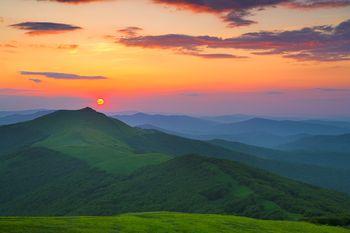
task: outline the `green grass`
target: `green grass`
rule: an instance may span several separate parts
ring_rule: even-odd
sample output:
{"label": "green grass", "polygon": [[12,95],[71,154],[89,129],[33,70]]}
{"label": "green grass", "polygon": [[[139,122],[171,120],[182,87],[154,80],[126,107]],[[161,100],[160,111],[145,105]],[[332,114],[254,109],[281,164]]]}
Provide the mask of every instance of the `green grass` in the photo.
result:
{"label": "green grass", "polygon": [[96,233],[192,233],[348,233],[350,230],[343,228],[323,226],[319,226],[302,222],[272,221],[256,220],[247,218],[232,216],[171,213],[163,213],[149,213],[127,214],[111,217],[63,217],[59,218],[55,217],[25,217],[21,218],[15,217],[4,217],[0,218],[0,233]]}

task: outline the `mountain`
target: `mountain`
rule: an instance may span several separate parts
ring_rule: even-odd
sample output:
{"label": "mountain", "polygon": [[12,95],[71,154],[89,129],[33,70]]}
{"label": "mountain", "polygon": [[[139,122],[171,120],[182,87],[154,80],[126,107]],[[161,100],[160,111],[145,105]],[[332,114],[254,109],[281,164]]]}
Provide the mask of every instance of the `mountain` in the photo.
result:
{"label": "mountain", "polygon": [[307,137],[297,140],[294,141],[280,146],[281,149],[294,150],[304,150],[322,152],[326,151],[330,152],[347,153],[350,158],[350,134],[344,134],[342,135],[319,135]]}
{"label": "mountain", "polygon": [[[346,128],[344,124],[328,125],[323,122],[319,124],[315,122],[286,120],[275,120],[260,118],[253,118],[233,123],[221,123],[218,121],[225,121],[225,115],[222,120],[214,118],[216,117],[202,119],[186,116],[149,115],[149,114],[138,113],[133,115],[126,115],[116,116],[114,117],[132,126],[137,126],[141,128],[154,129],[167,133],[169,133],[184,137],[201,140],[206,140],[219,139],[244,143],[258,146],[274,148],[282,144],[286,144],[293,141],[307,136],[319,134],[341,134],[350,132],[350,128]],[[232,117],[227,116],[229,120]]]}
{"label": "mountain", "polygon": [[113,116],[113,117],[122,121],[132,126],[147,125],[152,125],[156,127],[175,132],[192,133],[198,134],[200,132],[205,132],[206,128],[214,126],[218,123],[211,121],[193,117],[182,115],[163,115],[155,114],[155,115],[140,113],[131,115],[117,115]]}
{"label": "mountain", "polygon": [[33,109],[29,110],[21,110],[15,111],[17,110],[13,111],[0,111],[0,117],[2,117],[12,115],[28,115],[33,114],[37,112],[42,112],[49,111],[51,110],[43,109]]}
{"label": "mountain", "polygon": [[202,117],[200,118],[204,119],[217,122],[220,123],[231,123],[243,121],[248,120],[256,117],[252,115],[240,114],[232,114],[234,115],[230,115],[212,116],[208,116]]}
{"label": "mountain", "polygon": [[[0,184],[0,215],[108,215],[120,213],[140,211],[177,211],[207,213],[228,213],[260,218],[277,219],[296,219],[320,216],[336,218],[350,214],[350,199],[347,195],[318,188],[277,176],[252,167],[258,167],[289,176],[298,176],[302,178],[324,179],[318,172],[307,166],[263,159],[200,141],[186,139],[152,130],[133,128],[117,120],[108,117],[89,108],[76,111],[58,111],[31,121],[0,127]],[[330,174],[329,179],[338,182]]]}
{"label": "mountain", "polygon": [[303,122],[310,123],[318,124],[322,125],[335,126],[337,127],[350,129],[350,121],[342,121],[326,120],[319,120],[315,119],[313,120],[306,120]]}
{"label": "mountain", "polygon": [[349,129],[346,129],[334,126],[322,125],[324,124],[306,123],[301,121],[281,120],[273,120],[261,118],[256,118],[245,121],[236,123],[228,124],[223,124],[215,127],[214,132],[222,134],[240,134],[250,132],[263,132],[276,135],[283,136],[287,136],[301,134],[339,134],[349,132]]}
{"label": "mountain", "polygon": [[120,176],[94,168],[83,161],[58,152],[42,148],[33,148],[1,157],[0,180],[2,184],[0,188],[0,215],[25,216],[46,215],[111,215],[128,212],[161,211],[168,211],[202,213],[220,213],[233,214],[268,219],[297,219],[321,216],[325,217],[342,216],[349,214],[350,200],[348,196],[292,181],[266,172],[251,168],[234,162],[194,155],[182,156],[151,166],[136,170],[128,175]]}
{"label": "mountain", "polygon": [[17,233],[21,232],[32,233],[77,233],[75,232],[84,233],[113,232],[118,228],[118,232],[127,233],[150,233],[154,232],[161,233],[176,233],[185,232],[198,233],[196,232],[205,233],[217,232],[224,233],[250,233],[254,232],[285,233],[293,233],[297,232],[310,233],[320,232],[325,233],[347,233],[350,231],[344,228],[326,226],[322,226],[301,222],[274,221],[259,220],[241,217],[222,215],[185,214],[181,213],[159,212],[153,213],[140,213],[126,214],[110,217],[41,217],[31,218],[33,217],[9,217],[0,219],[0,233]]}
{"label": "mountain", "polygon": [[297,150],[291,150],[287,151],[254,146],[236,142],[221,140],[217,139],[209,141],[211,143],[228,149],[247,154],[253,155],[257,157],[266,159],[296,163],[312,165],[330,168],[333,169],[342,169],[350,170],[350,157],[348,153],[340,152],[315,151]]}
{"label": "mountain", "polygon": [[0,118],[0,125],[5,125],[17,123],[27,121],[32,120],[37,118],[48,114],[54,112],[53,110],[42,110],[44,111],[33,112],[35,113],[19,114],[12,114],[1,117]]}

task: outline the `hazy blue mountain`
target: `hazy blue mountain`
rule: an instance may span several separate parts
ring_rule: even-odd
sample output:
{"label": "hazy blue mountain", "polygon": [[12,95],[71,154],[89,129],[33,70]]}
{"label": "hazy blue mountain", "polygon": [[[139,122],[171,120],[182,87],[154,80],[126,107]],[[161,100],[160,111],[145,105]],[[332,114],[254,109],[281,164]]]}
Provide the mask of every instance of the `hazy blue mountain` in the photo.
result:
{"label": "hazy blue mountain", "polygon": [[24,113],[22,112],[14,114],[7,115],[2,117],[0,117],[0,125],[5,125],[17,123],[27,121],[32,120],[39,117],[46,115],[53,112],[53,110],[44,110],[40,111],[31,113],[31,111],[28,111]]}
{"label": "hazy blue mountain", "polygon": [[200,118],[204,119],[221,123],[231,123],[248,120],[257,117],[253,115],[239,114],[232,114],[234,115],[230,115],[212,116],[208,116],[202,117]]}
{"label": "hazy blue mountain", "polygon": [[230,124],[224,124],[216,126],[213,132],[224,134],[240,134],[254,132],[263,132],[283,136],[287,136],[301,134],[339,134],[349,132],[349,129],[346,129],[334,126],[322,125],[324,124],[307,123],[299,121],[283,120],[273,120],[261,118],[254,118],[249,120]]}
{"label": "hazy blue mountain", "polygon": [[312,119],[314,120],[309,120],[303,121],[307,123],[312,123],[322,125],[335,126],[337,127],[350,129],[350,121],[342,121],[326,120],[322,120]]}
{"label": "hazy blue mountain", "polygon": [[239,142],[259,146],[273,148],[282,144],[286,144],[301,138],[317,134],[341,134],[350,132],[350,128],[344,127],[347,125],[334,123],[327,124],[323,121],[320,123],[308,121],[275,120],[260,118],[253,118],[248,120],[240,121],[233,123],[219,123],[219,121],[230,121],[234,118],[242,120],[250,116],[238,115],[217,117],[209,117],[205,119],[201,119],[187,116],[157,115],[138,113],[139,114],[114,116],[118,119],[130,125],[142,128],[153,129],[172,134],[193,139],[204,140],[220,139]]}
{"label": "hazy blue mountain", "polygon": [[316,151],[296,150],[288,151],[254,146],[241,143],[222,140],[217,139],[209,141],[210,143],[233,150],[252,155],[262,158],[274,160],[291,162],[296,163],[313,165],[332,168],[335,169],[343,169],[350,170],[350,154],[346,153],[321,151],[314,152]]}
{"label": "hazy blue mountain", "polygon": [[29,110],[22,110],[6,111],[0,111],[0,117],[2,117],[10,115],[25,114],[23,115],[29,114],[33,114],[37,112],[45,111],[49,111],[46,109],[31,109]]}
{"label": "hazy blue mountain", "polygon": [[279,148],[283,149],[292,150],[303,150],[323,152],[325,151],[329,152],[333,152],[346,153],[350,156],[350,134],[344,134],[342,135],[319,135],[307,137],[300,139],[294,141],[280,146]]}
{"label": "hazy blue mountain", "polygon": [[113,116],[113,117],[126,123],[131,126],[148,125],[152,125],[159,128],[166,130],[182,133],[197,134],[202,132],[206,132],[209,128],[216,125],[218,123],[211,121],[202,119],[183,115],[164,115],[154,114],[156,115],[141,113],[130,115],[117,115]]}

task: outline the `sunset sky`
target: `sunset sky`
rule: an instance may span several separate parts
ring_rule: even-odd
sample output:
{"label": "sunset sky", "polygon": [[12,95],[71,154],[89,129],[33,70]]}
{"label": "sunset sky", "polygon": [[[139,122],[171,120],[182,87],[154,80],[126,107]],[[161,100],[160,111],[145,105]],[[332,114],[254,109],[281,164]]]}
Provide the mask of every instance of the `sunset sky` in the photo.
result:
{"label": "sunset sky", "polygon": [[[0,0],[0,111],[37,108],[55,109],[59,108],[74,109],[90,105],[102,111],[121,111],[134,110],[150,112],[184,113],[198,115],[212,115],[240,113],[301,116],[350,116],[350,0],[168,0]],[[95,102],[99,98],[105,99],[105,105],[98,107]]]}

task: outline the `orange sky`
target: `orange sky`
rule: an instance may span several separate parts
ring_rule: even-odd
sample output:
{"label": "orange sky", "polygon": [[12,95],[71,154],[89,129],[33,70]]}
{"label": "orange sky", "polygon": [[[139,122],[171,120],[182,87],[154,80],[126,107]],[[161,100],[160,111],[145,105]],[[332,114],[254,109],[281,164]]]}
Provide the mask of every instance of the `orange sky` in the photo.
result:
{"label": "orange sky", "polygon": [[[206,93],[200,100],[213,104],[227,104],[232,96],[253,93],[265,93],[277,90],[288,94],[277,98],[285,98],[286,104],[292,94],[322,88],[341,89],[340,93],[325,91],[321,98],[340,98],[347,98],[348,94],[344,89],[350,89],[350,64],[348,60],[327,62],[310,60],[302,61],[284,57],[280,54],[270,55],[255,55],[251,50],[232,48],[203,48],[202,53],[227,53],[247,57],[235,59],[211,59],[183,54],[176,49],[148,48],[126,46],[116,42],[122,35],[117,31],[128,26],[142,27],[141,35],[153,35],[180,34],[194,36],[213,36],[221,38],[237,37],[248,32],[293,30],[322,25],[337,25],[349,19],[350,7],[326,8],[311,10],[296,10],[283,7],[271,8],[255,13],[250,17],[259,23],[250,26],[233,28],[222,21],[218,15],[204,12],[200,13],[159,4],[146,0],[122,1],[110,1],[73,5],[46,1],[24,0],[2,0],[0,4],[0,71],[0,110],[26,108],[25,103],[8,105],[9,95],[14,97],[23,96],[48,98],[43,107],[75,107],[89,102],[93,105],[97,97],[107,98],[108,110],[125,110],[139,108],[145,111],[165,111],[215,114],[204,105],[195,112],[190,111],[191,107],[182,108],[175,102],[188,99],[195,105],[194,96],[186,93]],[[31,36],[27,31],[9,26],[24,22],[53,22],[77,26],[83,29],[57,33],[45,33]],[[37,75],[22,75],[20,71],[39,72],[53,72],[86,76],[103,76],[107,78],[99,80],[71,79],[58,79]],[[253,106],[247,109],[231,105],[232,111],[223,105],[216,113],[226,113],[240,111],[254,112],[255,101],[267,101],[262,98],[257,97],[243,103]],[[55,102],[50,104],[50,98],[68,97],[88,99],[72,106],[68,103]],[[164,95],[169,96],[169,107],[163,108],[163,105],[150,100]],[[35,97],[32,103],[25,102],[29,108],[39,107]],[[272,108],[268,113],[284,114],[289,111],[276,111]],[[318,95],[311,91],[305,95],[311,99]],[[328,108],[318,108],[320,116]],[[217,96],[226,96],[224,101]],[[339,114],[348,114],[340,110]]]}

